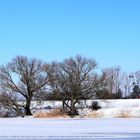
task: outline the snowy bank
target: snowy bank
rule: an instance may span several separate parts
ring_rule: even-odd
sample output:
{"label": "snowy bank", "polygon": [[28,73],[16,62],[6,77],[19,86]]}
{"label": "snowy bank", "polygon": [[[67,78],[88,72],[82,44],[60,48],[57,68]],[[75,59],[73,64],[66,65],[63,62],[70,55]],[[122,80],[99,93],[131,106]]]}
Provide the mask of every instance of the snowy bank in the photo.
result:
{"label": "snowy bank", "polygon": [[[80,101],[79,108],[81,103],[85,108],[81,109],[79,109],[79,113],[81,117],[92,118],[140,118],[140,99],[120,99],[116,100],[94,100]],[[49,107],[53,109],[58,108],[60,108],[62,106],[62,102],[56,101],[45,101],[47,102],[42,102],[39,104],[38,105],[38,112],[43,111],[45,112],[50,111]],[[91,105],[93,101],[98,101],[100,106],[101,106],[101,109],[97,111],[93,111],[87,107],[91,106]],[[35,106],[36,102],[31,103]]]}
{"label": "snowy bank", "polygon": [[[98,101],[99,103],[102,107],[103,108],[111,108],[126,107],[140,107],[140,99],[113,99],[109,100],[86,100],[88,101],[81,100],[79,105],[76,106],[80,106],[82,104],[86,107],[91,106],[92,102],[94,101]],[[39,102],[33,101],[32,104],[32,108],[44,109],[51,108],[61,108],[62,106],[62,102],[60,101],[45,101]]]}

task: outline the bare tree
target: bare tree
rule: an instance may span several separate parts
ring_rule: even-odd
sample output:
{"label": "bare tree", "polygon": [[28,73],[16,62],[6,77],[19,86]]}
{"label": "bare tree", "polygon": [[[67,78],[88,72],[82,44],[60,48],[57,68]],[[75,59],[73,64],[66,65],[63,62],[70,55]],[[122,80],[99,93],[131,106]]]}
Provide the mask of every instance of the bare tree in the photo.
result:
{"label": "bare tree", "polygon": [[118,93],[119,90],[121,86],[121,82],[123,77],[123,75],[120,68],[118,67],[111,67],[113,68],[109,68],[105,69],[107,76],[106,78],[107,82],[107,86],[108,90],[111,94],[114,93]]}
{"label": "bare tree", "polygon": [[[106,83],[107,81],[106,88],[106,93],[108,96],[108,98],[120,98],[129,96],[130,92],[130,85],[133,84],[134,78],[131,78],[127,73],[122,71],[120,67],[113,67],[105,69],[105,72],[107,76],[106,77]],[[106,96],[105,98],[107,98]]]}
{"label": "bare tree", "polygon": [[[29,59],[26,57],[19,56],[14,59],[13,59],[11,63],[7,64],[6,66],[2,66],[0,69],[0,77],[1,93],[5,96],[3,96],[6,101],[7,102],[3,102],[6,106],[10,106],[11,107],[15,110],[20,114],[21,107],[23,111],[24,110],[26,115],[32,115],[31,108],[31,102],[33,99],[37,94],[37,93],[41,93],[41,91],[46,85],[48,81],[48,73],[46,73],[43,69],[43,64],[41,61],[34,59]],[[25,101],[25,104],[21,104],[17,101],[21,100],[21,99]],[[49,71],[50,70],[46,71],[49,72]]]}
{"label": "bare tree", "polygon": [[24,116],[23,109],[22,111],[22,107],[20,104],[19,105],[17,101],[18,101],[17,97],[15,97],[15,94],[11,96],[9,93],[8,95],[6,91],[5,93],[7,94],[1,94],[0,97],[0,104],[2,112],[1,113],[2,116],[0,117],[8,117],[13,116],[11,117],[16,116]]}
{"label": "bare tree", "polygon": [[101,75],[103,76],[98,76],[96,73],[96,69],[97,65],[96,61],[93,59],[91,59],[85,58],[79,55],[78,55],[74,58],[70,58],[65,60],[61,63],[52,63],[54,70],[53,68],[53,73],[49,76],[50,88],[52,90],[53,94],[59,96],[57,97],[63,101],[63,109],[69,110],[71,115],[77,115],[78,113],[76,109],[76,105],[80,99],[88,99],[94,96],[97,90],[102,87],[103,82],[105,79],[105,74]]}

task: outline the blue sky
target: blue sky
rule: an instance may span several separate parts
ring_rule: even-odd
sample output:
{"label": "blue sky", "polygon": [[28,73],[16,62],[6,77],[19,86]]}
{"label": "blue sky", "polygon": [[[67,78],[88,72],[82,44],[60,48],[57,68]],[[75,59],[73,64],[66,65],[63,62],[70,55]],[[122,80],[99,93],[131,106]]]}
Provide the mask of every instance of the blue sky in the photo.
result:
{"label": "blue sky", "polygon": [[74,56],[77,54],[81,54],[85,56],[95,58],[98,63],[100,68],[120,65],[124,71],[131,72],[135,71],[140,70],[140,7],[140,0],[1,0],[0,3],[0,64],[4,64],[8,62],[17,55],[24,55],[30,57],[35,57],[49,62],[53,60],[62,60],[67,57]]}

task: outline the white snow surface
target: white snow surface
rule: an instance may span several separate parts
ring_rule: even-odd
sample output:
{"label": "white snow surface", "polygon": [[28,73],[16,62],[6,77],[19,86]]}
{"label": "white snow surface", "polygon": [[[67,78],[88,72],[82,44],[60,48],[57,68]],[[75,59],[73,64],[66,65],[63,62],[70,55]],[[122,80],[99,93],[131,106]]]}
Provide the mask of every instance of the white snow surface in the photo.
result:
{"label": "white snow surface", "polygon": [[42,140],[43,139],[58,139],[73,138],[78,139],[76,138],[84,139],[91,138],[93,139],[98,138],[98,139],[102,138],[106,139],[111,138],[115,138],[119,139],[124,138],[122,139],[129,138],[136,138],[140,139],[140,119],[116,119],[118,118],[110,119],[46,119],[26,118],[11,118],[9,119],[0,119],[0,140],[11,140],[23,139],[23,138],[27,140],[34,139]]}
{"label": "white snow surface", "polygon": [[[89,118],[68,118],[62,119],[64,118],[54,119],[39,119],[30,117],[20,118],[0,118],[0,140],[75,140],[79,139],[86,140],[95,140],[99,139],[108,140],[123,140],[127,139],[132,140],[140,140],[140,99],[135,100],[129,99],[131,100],[100,100],[99,102],[102,107],[102,109],[98,111],[100,112],[104,115],[100,118],[95,118],[97,119]],[[131,114],[133,118],[119,118],[115,118],[116,116],[120,111],[121,110],[125,111],[130,111]],[[54,108],[58,106],[62,106],[60,102],[50,102],[46,102],[42,104],[41,103],[39,108],[44,108],[49,105]],[[89,115],[87,114],[90,113],[90,110],[86,109],[81,112],[85,115]],[[91,105],[91,101],[87,101],[87,105]]]}
{"label": "white snow surface", "polygon": [[[113,118],[119,116],[120,113],[123,112],[129,112],[129,117],[138,118],[140,117],[140,99],[116,99],[112,100],[87,100],[86,102],[81,100],[80,102],[81,102],[84,107],[90,107],[93,101],[98,101],[100,106],[103,107],[97,112],[102,114],[102,118]],[[46,109],[49,105],[52,108],[61,108],[62,104],[62,102],[56,101],[46,101],[38,104],[36,112],[45,111],[43,112],[51,111],[47,109]],[[91,113],[91,110],[87,108],[86,108],[82,110],[79,110],[79,114],[84,117]],[[36,106],[37,104],[37,102],[32,102],[32,106]],[[79,106],[80,106],[80,104],[76,105]]]}
{"label": "white snow surface", "polygon": [[[111,108],[126,107],[140,107],[140,99],[114,99],[114,100],[112,99],[110,100],[89,100],[85,101],[81,100],[80,102],[84,105],[86,106],[84,107],[89,106],[91,105],[93,101],[98,101],[99,103],[102,107],[103,108]],[[40,109],[40,108],[44,109],[42,108],[47,108],[49,105],[51,108],[55,108],[62,107],[62,102],[60,101],[45,101],[39,102],[33,101],[32,104],[33,109],[35,107]],[[80,106],[79,104],[78,106]]]}

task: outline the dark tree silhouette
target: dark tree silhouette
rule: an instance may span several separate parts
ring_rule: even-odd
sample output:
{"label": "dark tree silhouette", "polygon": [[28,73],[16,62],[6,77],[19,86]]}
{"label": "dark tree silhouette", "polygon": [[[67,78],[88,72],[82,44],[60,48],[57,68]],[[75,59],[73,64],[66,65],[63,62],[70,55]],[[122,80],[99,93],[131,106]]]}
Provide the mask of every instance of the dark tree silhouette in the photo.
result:
{"label": "dark tree silhouette", "polygon": [[91,59],[85,58],[79,55],[78,55],[74,58],[70,58],[65,60],[61,63],[52,63],[54,70],[53,68],[53,73],[49,76],[50,88],[52,89],[52,93],[57,96],[57,97],[63,101],[63,109],[68,111],[69,109],[69,113],[72,115],[77,115],[78,113],[76,109],[76,105],[80,99],[88,99],[94,96],[95,96],[96,91],[103,86],[105,78],[105,72],[103,75],[99,76],[96,74],[96,68],[97,64],[95,60],[93,59]]}
{"label": "dark tree silhouette", "polygon": [[[0,69],[0,82],[1,92],[3,95],[3,104],[8,107],[12,107],[15,110],[20,114],[22,113],[21,110],[24,110],[24,113],[27,115],[32,115],[31,108],[31,102],[34,96],[35,96],[39,93],[41,93],[41,91],[46,85],[48,81],[48,74],[50,71],[50,69],[47,70],[48,73],[45,73],[47,72],[43,70],[44,65],[41,61],[34,59],[29,59],[26,57],[19,56],[12,60],[12,62],[5,66],[2,66]],[[18,103],[19,99],[23,99],[25,102],[24,104]],[[4,100],[5,98],[5,102]]]}

